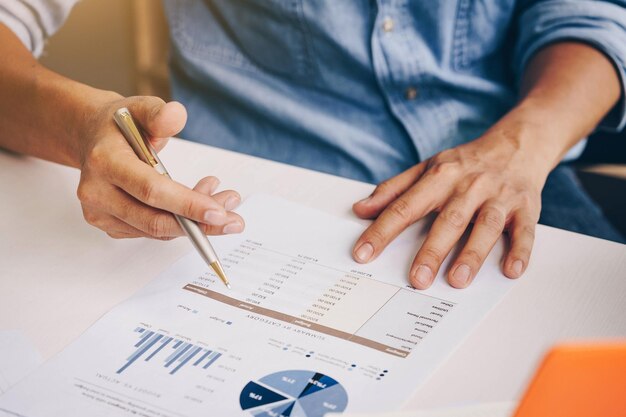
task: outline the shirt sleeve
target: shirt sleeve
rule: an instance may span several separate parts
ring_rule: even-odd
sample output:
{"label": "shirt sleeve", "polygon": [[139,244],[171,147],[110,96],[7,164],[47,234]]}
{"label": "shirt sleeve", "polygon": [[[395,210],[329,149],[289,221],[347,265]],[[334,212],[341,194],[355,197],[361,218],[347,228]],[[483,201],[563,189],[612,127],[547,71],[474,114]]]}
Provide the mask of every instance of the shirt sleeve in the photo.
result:
{"label": "shirt sleeve", "polygon": [[538,50],[549,44],[561,41],[574,40],[586,43],[598,49],[611,59],[620,77],[622,91],[620,101],[601,122],[599,127],[607,130],[616,131],[622,130],[626,124],[626,0],[522,0],[517,22],[518,32],[513,60],[514,70],[519,81],[528,62]]}
{"label": "shirt sleeve", "polygon": [[46,40],[58,30],[67,18],[72,8],[79,0],[2,0],[0,3],[0,23],[4,24],[13,31],[29,50],[36,56],[40,56],[43,50]]}

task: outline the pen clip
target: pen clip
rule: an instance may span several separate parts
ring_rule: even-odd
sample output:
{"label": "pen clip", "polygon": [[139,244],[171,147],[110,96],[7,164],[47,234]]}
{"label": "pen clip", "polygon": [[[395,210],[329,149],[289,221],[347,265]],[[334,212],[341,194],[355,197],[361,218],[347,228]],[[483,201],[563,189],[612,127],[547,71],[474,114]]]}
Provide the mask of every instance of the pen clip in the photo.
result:
{"label": "pen clip", "polygon": [[156,167],[159,163],[158,159],[155,156],[151,148],[135,123],[128,109],[122,108],[115,112],[114,118],[119,127],[123,132],[127,140],[139,158],[153,167]]}

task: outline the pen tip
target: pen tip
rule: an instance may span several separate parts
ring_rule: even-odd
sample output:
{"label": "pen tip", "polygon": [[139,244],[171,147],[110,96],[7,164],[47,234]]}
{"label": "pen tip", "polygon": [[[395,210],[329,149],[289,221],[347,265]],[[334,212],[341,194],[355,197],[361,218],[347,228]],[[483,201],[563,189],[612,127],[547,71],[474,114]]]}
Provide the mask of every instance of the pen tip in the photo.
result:
{"label": "pen tip", "polygon": [[218,261],[215,261],[210,263],[210,265],[223,283],[227,286],[227,288],[231,289],[231,287],[223,269],[221,265]]}
{"label": "pen tip", "polygon": [[228,289],[232,289],[231,285],[228,283],[226,285]]}

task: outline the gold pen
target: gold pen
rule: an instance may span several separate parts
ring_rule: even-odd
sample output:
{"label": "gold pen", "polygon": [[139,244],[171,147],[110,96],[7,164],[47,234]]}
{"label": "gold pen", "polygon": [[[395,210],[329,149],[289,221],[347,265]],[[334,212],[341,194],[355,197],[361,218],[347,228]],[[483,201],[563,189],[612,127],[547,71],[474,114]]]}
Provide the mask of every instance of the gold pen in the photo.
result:
{"label": "gold pen", "polygon": [[[127,108],[121,108],[114,113],[114,119],[129,144],[140,159],[154,168],[157,172],[170,178],[169,174],[148,141],[144,137],[135,123],[132,116]],[[204,233],[196,222],[174,213],[175,218],[198,252],[207,264],[211,267],[226,286],[230,289],[231,287],[220,262],[213,248]]]}

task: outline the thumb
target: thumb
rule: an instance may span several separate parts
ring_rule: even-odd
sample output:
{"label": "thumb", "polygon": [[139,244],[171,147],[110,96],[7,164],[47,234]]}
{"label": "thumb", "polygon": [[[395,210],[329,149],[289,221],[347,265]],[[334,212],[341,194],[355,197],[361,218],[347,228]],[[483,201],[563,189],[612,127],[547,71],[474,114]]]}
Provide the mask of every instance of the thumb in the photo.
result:
{"label": "thumb", "polygon": [[175,135],[181,131],[185,125],[187,118],[187,113],[185,107],[180,103],[174,101],[166,103],[161,99],[157,97],[150,97],[146,96],[133,98],[131,102],[127,106],[132,114],[147,136],[156,151],[160,151],[165,145],[170,137]]}
{"label": "thumb", "polygon": [[356,215],[361,218],[375,218],[390,204],[408,190],[414,183],[418,181],[426,169],[428,161],[423,161],[398,175],[379,184],[371,195],[357,202],[353,206],[353,210]]}

